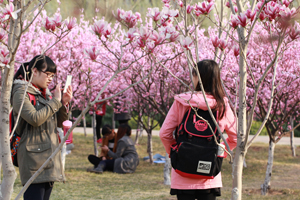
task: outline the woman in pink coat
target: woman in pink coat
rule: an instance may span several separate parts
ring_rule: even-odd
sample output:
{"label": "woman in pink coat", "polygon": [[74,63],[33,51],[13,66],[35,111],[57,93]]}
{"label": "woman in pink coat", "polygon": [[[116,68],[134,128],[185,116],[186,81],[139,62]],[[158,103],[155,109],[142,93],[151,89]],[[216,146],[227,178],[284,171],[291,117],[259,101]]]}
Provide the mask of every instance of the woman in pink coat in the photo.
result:
{"label": "woman in pink coat", "polygon": [[[201,78],[209,105],[213,112],[218,110],[219,125],[222,132],[226,131],[228,137],[226,140],[229,145],[230,149],[235,149],[237,141],[236,130],[236,119],[229,105],[228,100],[225,96],[225,93],[221,83],[219,66],[214,60],[202,60],[197,65]],[[194,93],[184,93],[174,96],[175,100],[168,113],[160,130],[160,138],[168,154],[170,154],[170,146],[176,142],[173,136],[173,132],[181,122],[186,112],[190,107],[190,106],[197,107],[203,110],[208,110],[202,93],[200,87],[196,71],[193,69],[193,82],[196,88]],[[197,199],[206,200],[212,200],[221,195],[220,187],[222,187],[221,172],[212,179],[196,179],[184,177],[176,173],[174,169],[172,169],[171,176],[171,195],[177,195],[178,200],[193,200]]]}

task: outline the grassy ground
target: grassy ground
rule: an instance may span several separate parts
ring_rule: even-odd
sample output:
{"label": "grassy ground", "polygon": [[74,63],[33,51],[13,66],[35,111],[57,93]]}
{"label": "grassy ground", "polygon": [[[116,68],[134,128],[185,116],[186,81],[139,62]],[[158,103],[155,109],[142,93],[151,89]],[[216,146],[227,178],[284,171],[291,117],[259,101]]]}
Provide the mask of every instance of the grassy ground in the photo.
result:
{"label": "grassy ground", "polygon": [[[141,159],[147,155],[146,150],[146,137],[140,138],[140,143],[137,147],[140,158],[140,163],[137,169],[136,173],[123,175],[110,172],[106,172],[100,175],[86,172],[86,168],[91,166],[87,159],[88,154],[93,154],[92,135],[85,137],[82,134],[74,134],[74,139],[75,149],[73,149],[71,154],[67,156],[65,173],[68,181],[65,184],[56,182],[51,196],[51,200],[90,200],[103,199],[107,200],[136,199],[175,200],[174,196],[169,196],[169,186],[163,185],[163,164],[157,164],[151,165]],[[255,144],[250,148],[246,157],[247,165],[243,172],[243,199],[268,199],[277,200],[286,199],[293,200],[300,199],[299,174],[300,169],[299,162],[300,157],[294,158],[291,155],[289,146],[282,146],[278,145],[275,150],[275,161],[273,171],[271,184],[272,188],[270,194],[264,197],[260,195],[260,186],[264,179],[267,160],[267,150],[268,148],[266,144]],[[231,166],[228,159],[224,160],[222,173],[223,181],[222,195],[219,199],[230,199],[232,182],[231,174]],[[158,137],[153,137],[154,154],[159,153],[163,155],[165,154],[163,147]],[[13,196],[14,198],[21,189],[19,175],[15,183],[15,187]]]}

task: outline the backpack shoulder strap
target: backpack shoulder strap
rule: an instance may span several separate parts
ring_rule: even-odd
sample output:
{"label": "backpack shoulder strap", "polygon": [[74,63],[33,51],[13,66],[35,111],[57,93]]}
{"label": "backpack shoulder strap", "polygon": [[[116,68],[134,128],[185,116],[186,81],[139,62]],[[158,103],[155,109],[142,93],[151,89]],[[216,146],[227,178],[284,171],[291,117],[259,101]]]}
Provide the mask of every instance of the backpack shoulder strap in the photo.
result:
{"label": "backpack shoulder strap", "polygon": [[36,99],[35,95],[32,94],[28,92],[27,93],[29,97],[29,99],[33,106],[37,105],[36,104]]}

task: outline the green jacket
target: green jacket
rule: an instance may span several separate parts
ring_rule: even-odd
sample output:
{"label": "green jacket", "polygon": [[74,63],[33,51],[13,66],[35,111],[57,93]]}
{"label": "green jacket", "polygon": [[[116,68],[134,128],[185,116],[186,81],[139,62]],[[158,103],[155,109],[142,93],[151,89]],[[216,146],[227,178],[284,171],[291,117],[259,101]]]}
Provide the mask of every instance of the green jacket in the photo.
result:
{"label": "green jacket", "polygon": [[[44,98],[39,90],[30,84],[28,88],[27,92],[36,96],[36,102],[35,106],[31,103],[27,94],[25,95],[25,99],[16,131],[18,133],[22,133],[22,134],[18,149],[18,162],[21,181],[23,186],[30,178],[42,165],[59,145],[57,130],[57,127],[62,127],[62,122],[68,119],[66,108],[55,98],[50,99],[51,94],[47,89],[46,99]],[[60,181],[65,181],[65,178],[62,166],[61,157],[61,153],[58,153],[49,163],[44,169],[44,170],[32,183],[38,183]],[[26,82],[22,80],[15,80],[13,85],[12,94],[13,113],[16,120],[20,106],[22,102]]]}

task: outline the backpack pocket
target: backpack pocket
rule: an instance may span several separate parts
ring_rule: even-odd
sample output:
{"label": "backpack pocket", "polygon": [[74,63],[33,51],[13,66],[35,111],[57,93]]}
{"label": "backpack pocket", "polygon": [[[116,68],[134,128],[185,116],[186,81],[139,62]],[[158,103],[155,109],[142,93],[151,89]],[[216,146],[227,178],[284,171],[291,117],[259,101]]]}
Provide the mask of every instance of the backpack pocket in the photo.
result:
{"label": "backpack pocket", "polygon": [[[36,144],[28,145],[26,146],[27,154],[27,159],[28,159],[27,163],[29,164],[29,168],[32,170],[38,170],[43,164],[51,155],[52,153],[51,144],[49,143],[50,144],[44,143],[46,144]],[[46,169],[51,168],[53,165],[53,161],[51,160],[48,165],[43,169]]]}
{"label": "backpack pocket", "polygon": [[187,142],[183,142],[178,145],[177,150],[171,150],[171,160],[172,166],[179,175],[186,177],[193,178],[200,179],[198,178],[208,179],[212,179],[221,171],[221,167],[223,158],[217,156],[218,147],[212,146],[214,147],[196,145]]}

